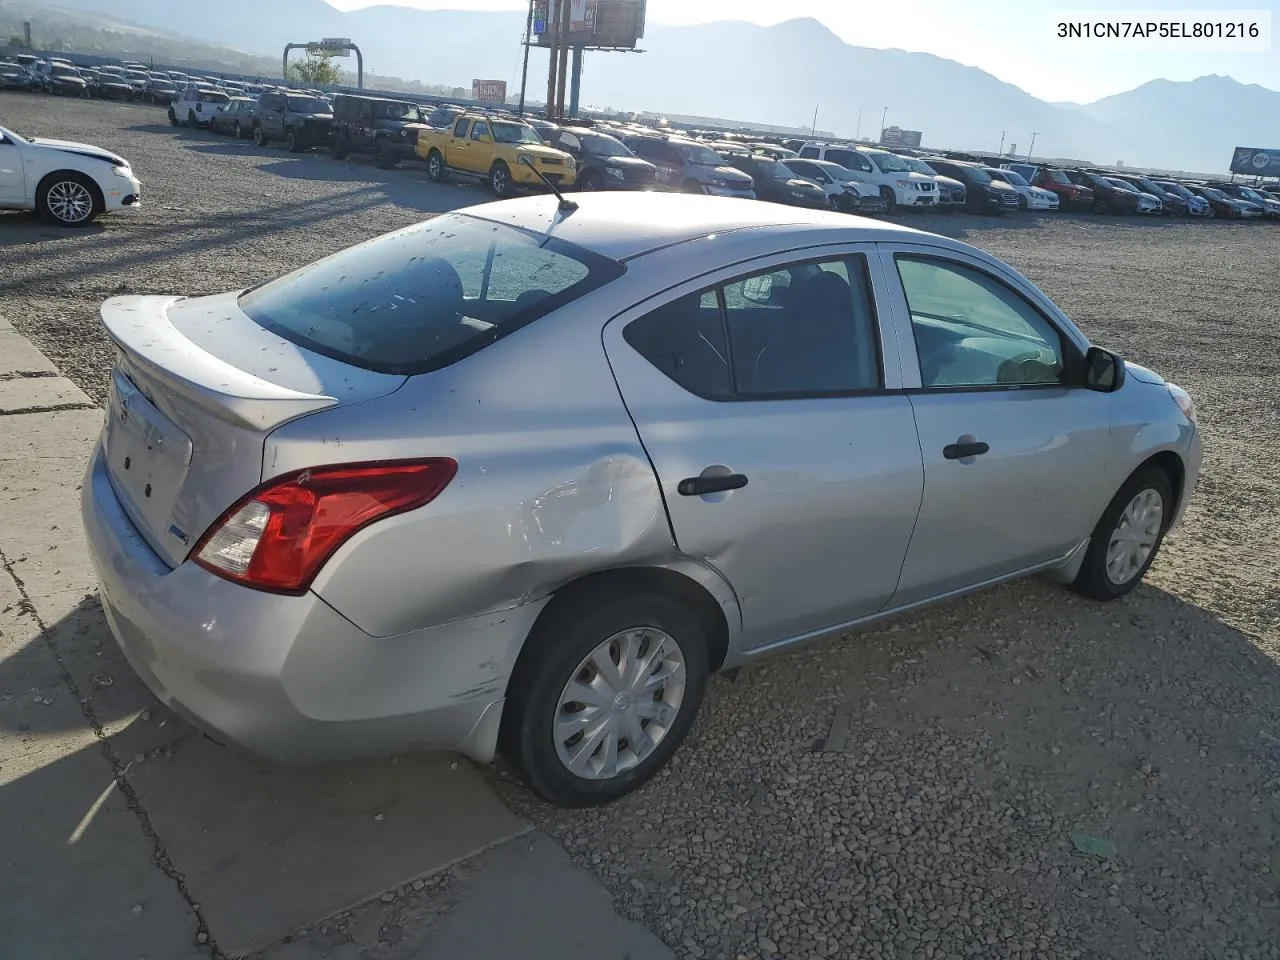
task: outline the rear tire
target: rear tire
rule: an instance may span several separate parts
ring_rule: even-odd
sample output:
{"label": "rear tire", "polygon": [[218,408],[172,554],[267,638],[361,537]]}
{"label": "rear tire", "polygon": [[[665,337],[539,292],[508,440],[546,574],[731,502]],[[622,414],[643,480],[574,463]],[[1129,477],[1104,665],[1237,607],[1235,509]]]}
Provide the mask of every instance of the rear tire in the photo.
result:
{"label": "rear tire", "polygon": [[172,127],[178,127],[180,123],[172,106],[170,106],[168,110],[168,117]]}
{"label": "rear tire", "polygon": [[199,125],[199,122],[194,111],[189,110],[187,117],[187,127],[194,129],[198,129]]}
{"label": "rear tire", "polygon": [[1098,601],[1111,601],[1127,594],[1139,584],[1157,555],[1173,516],[1174,504],[1172,487],[1168,474],[1153,466],[1142,469],[1127,480],[1108,506],[1094,530],[1081,569],[1072,587],[1082,595]]}
{"label": "rear tire", "polygon": [[233,132],[234,138],[238,140],[244,138],[242,123],[238,120],[234,122]]}
{"label": "rear tire", "polygon": [[[697,617],[681,603],[661,592],[615,585],[589,595],[580,594],[550,609],[534,628],[512,679],[503,720],[504,742],[517,761],[529,786],[544,800],[565,807],[597,806],[612,802],[640,787],[666,764],[688,734],[703,698],[708,676],[708,640]],[[609,656],[615,665],[634,664],[630,683],[621,668],[612,680],[587,662],[592,654]],[[574,770],[568,765],[575,749],[600,736],[599,747]],[[598,702],[571,701],[570,683],[575,680],[597,692]],[[565,738],[565,722],[589,712],[602,718]],[[638,749],[628,742],[628,735],[645,743]],[[642,666],[650,655],[657,657],[651,666]],[[612,761],[617,766],[611,775],[607,765]]]}
{"label": "rear tire", "polygon": [[303,148],[302,142],[293,128],[286,128],[284,138],[284,143],[287,150],[293,153],[301,152]]}
{"label": "rear tire", "polygon": [[349,156],[350,150],[350,143],[346,136],[340,133],[334,135],[331,149],[331,153],[334,159],[339,160],[345,160]]}

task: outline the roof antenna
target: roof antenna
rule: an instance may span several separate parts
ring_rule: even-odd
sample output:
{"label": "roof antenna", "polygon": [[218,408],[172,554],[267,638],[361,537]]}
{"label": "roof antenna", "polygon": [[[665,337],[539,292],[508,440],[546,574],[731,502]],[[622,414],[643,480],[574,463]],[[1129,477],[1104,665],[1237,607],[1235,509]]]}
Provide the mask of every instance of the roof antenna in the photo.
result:
{"label": "roof antenna", "polygon": [[578,204],[566,198],[555,183],[540,171],[534,163],[531,157],[526,154],[519,157],[519,162],[529,167],[558,198],[558,208],[561,212],[568,213],[578,210]]}

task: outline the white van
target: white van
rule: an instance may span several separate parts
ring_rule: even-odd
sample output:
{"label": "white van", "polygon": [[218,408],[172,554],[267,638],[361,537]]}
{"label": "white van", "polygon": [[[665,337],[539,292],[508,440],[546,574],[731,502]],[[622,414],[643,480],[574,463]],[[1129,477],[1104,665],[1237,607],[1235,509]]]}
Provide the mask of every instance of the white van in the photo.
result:
{"label": "white van", "polygon": [[914,208],[926,207],[933,208],[939,204],[939,191],[934,178],[912,172],[900,158],[887,151],[870,148],[810,142],[805,144],[799,152],[801,158],[826,160],[863,174],[867,179],[878,187],[890,213],[898,206]]}

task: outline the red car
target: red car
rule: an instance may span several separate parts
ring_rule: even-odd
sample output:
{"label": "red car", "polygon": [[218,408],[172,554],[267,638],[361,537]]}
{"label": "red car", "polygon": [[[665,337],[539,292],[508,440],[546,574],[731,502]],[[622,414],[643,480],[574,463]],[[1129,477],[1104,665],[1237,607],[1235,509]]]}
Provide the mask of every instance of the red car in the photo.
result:
{"label": "red car", "polygon": [[1049,190],[1059,197],[1059,210],[1092,210],[1095,192],[1089,187],[1073,183],[1062,169],[1027,163],[1005,163],[1001,166],[1020,174],[1034,186]]}

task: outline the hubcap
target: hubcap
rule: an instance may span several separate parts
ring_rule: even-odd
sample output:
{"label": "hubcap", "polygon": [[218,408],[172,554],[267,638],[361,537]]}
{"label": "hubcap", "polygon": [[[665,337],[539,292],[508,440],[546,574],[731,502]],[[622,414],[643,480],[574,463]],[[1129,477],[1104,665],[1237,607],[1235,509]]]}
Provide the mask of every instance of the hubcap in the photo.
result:
{"label": "hubcap", "polygon": [[495,192],[500,193],[505,192],[506,184],[506,174],[500,169],[494,171],[493,178],[493,185]]}
{"label": "hubcap", "polygon": [[436,179],[439,175],[441,170],[441,162],[437,157],[433,156],[429,162],[429,172],[432,177]]}
{"label": "hubcap", "polygon": [[49,210],[58,219],[67,223],[77,223],[87,218],[92,211],[93,203],[91,194],[84,185],[75,181],[65,181],[53,184],[48,193],[47,202]]}
{"label": "hubcap", "polygon": [[1106,570],[1109,581],[1118,586],[1128,583],[1141,571],[1151,555],[1161,531],[1163,519],[1163,498],[1156,489],[1147,488],[1136,494],[1121,514],[1119,521],[1110,538],[1106,555]]}
{"label": "hubcap", "polygon": [[657,628],[643,627],[623,631],[604,641],[582,660],[563,690],[556,709],[554,739],[558,757],[567,770],[584,779],[605,780],[632,769],[649,757],[669,732],[679,714],[685,693],[686,671],[682,650],[672,637]]}

